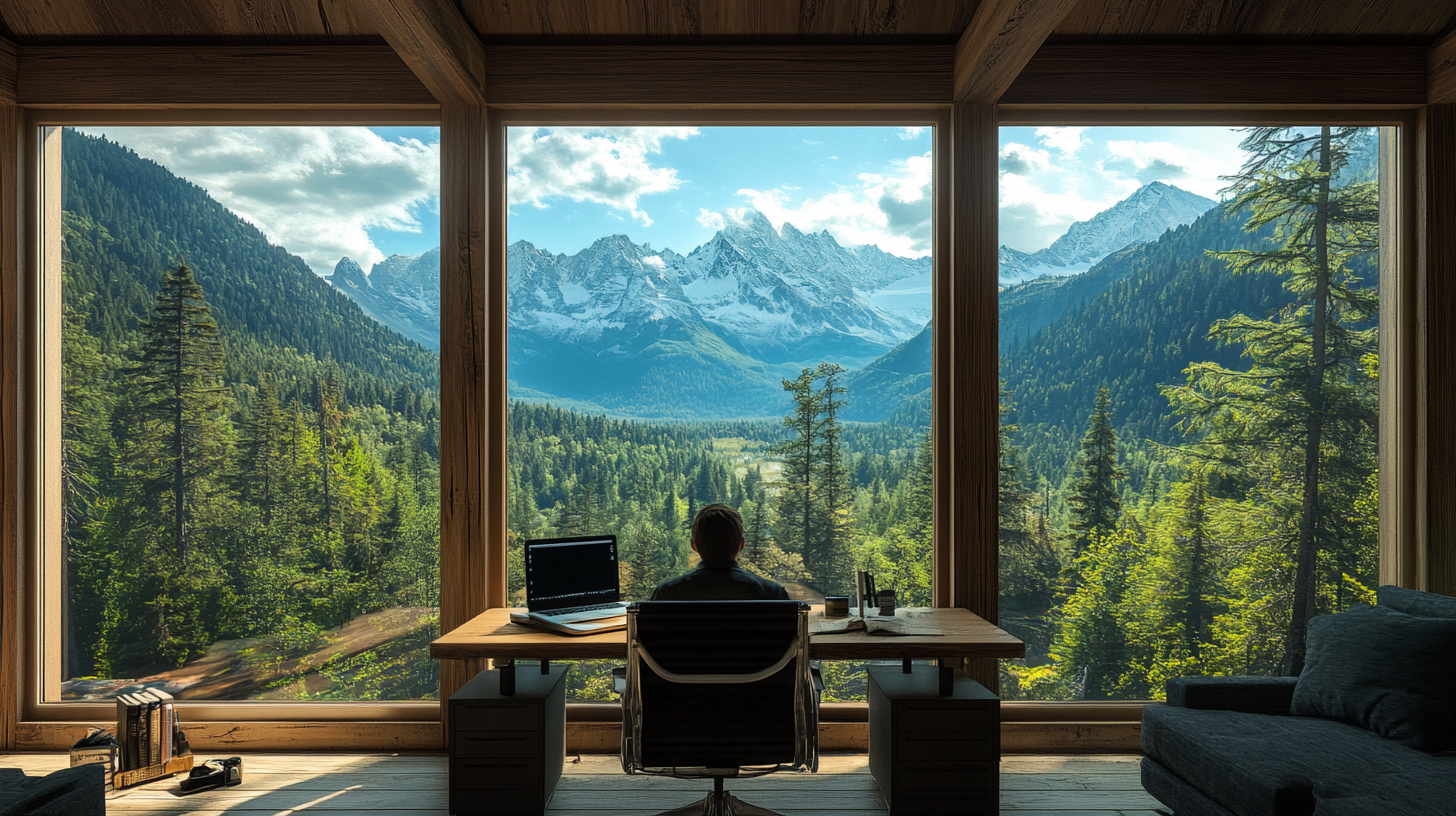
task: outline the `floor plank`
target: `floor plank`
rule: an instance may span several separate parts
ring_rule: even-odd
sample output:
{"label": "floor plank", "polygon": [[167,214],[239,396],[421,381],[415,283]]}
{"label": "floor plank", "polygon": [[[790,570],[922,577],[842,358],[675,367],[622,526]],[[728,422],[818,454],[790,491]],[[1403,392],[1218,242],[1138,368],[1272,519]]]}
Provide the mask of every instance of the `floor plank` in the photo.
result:
{"label": "floor plank", "polygon": [[[177,778],[158,781],[110,795],[107,811],[124,816],[190,814],[194,816],[303,816],[309,814],[376,813],[380,816],[447,816],[448,765],[444,756],[428,754],[244,754],[244,785],[181,796]],[[1001,763],[1001,812],[1007,816],[1157,816],[1158,803],[1141,789],[1137,755],[1007,755]],[[562,780],[547,816],[633,816],[688,804],[711,789],[710,781],[622,774],[619,758],[609,755],[568,756]],[[840,816],[847,813],[889,816],[869,769],[866,754],[822,756],[819,773],[781,773],[750,779],[728,780],[727,788],[750,802],[795,816]],[[34,776],[68,766],[65,754],[0,754],[0,767],[19,767]]]}

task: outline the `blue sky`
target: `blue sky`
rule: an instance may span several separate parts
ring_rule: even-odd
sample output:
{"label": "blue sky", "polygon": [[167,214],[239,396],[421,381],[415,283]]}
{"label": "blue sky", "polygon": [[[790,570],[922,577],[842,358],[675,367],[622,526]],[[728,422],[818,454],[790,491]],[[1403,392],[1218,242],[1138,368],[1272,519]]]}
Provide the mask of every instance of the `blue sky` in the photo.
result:
{"label": "blue sky", "polygon": [[[826,229],[845,245],[872,243],[897,254],[916,257],[930,254],[931,128],[824,127],[512,128],[508,135],[508,241],[524,239],[554,252],[575,253],[603,235],[622,233],[639,242],[687,253],[749,208],[759,209],[777,226],[789,221],[804,232]],[[438,245],[439,135],[437,128],[256,128],[114,127],[83,129],[121,142],[199,186],[325,275],[346,254],[368,269],[388,255],[420,253]],[[1046,246],[1075,221],[1088,219],[1152,180],[1161,180],[1214,199],[1242,160],[1238,133],[1225,128],[1043,128],[1004,128],[1001,133],[1001,242],[1028,252]]]}

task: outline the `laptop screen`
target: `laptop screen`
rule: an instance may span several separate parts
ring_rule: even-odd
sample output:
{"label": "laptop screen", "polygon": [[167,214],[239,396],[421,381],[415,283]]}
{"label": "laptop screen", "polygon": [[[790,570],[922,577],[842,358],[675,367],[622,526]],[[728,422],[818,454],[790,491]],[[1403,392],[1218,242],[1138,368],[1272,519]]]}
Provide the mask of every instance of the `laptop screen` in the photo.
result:
{"label": "laptop screen", "polygon": [[527,604],[529,611],[538,612],[571,607],[616,602],[620,600],[617,553],[615,536],[601,536],[527,541],[524,545]]}

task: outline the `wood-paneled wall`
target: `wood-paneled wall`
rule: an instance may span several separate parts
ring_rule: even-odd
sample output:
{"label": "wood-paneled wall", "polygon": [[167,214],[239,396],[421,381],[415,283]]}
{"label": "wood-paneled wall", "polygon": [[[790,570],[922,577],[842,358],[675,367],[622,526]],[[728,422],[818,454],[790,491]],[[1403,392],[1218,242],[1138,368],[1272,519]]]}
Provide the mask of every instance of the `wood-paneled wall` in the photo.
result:
{"label": "wood-paneled wall", "polygon": [[1424,304],[1421,348],[1425,366],[1425,400],[1420,447],[1424,459],[1426,530],[1427,547],[1423,582],[1427,590],[1456,596],[1456,418],[1447,413],[1456,402],[1456,356],[1449,351],[1456,347],[1456,103],[1429,105],[1423,116],[1422,176],[1425,180],[1421,205],[1423,284],[1421,294]]}
{"label": "wood-paneled wall", "polygon": [[0,584],[0,748],[13,749],[15,726],[18,720],[19,610],[21,587],[18,544],[20,495],[19,365],[21,344],[19,314],[19,206],[21,191],[21,116],[16,104],[16,49],[10,42],[0,40],[0,492]]}

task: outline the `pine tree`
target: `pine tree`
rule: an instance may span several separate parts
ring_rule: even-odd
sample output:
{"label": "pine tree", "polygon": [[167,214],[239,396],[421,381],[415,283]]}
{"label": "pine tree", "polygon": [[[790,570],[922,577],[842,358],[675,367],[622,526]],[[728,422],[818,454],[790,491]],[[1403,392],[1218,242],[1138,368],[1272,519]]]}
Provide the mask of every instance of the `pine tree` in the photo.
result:
{"label": "pine tree", "polygon": [[1355,498],[1365,477],[1374,469],[1372,440],[1378,423],[1378,399],[1370,378],[1361,376],[1362,360],[1376,353],[1376,329],[1368,325],[1379,309],[1373,260],[1379,241],[1378,185],[1361,179],[1337,187],[1335,181],[1348,166],[1350,150],[1369,136],[1362,128],[1250,128],[1242,146],[1251,156],[1233,182],[1228,210],[1248,213],[1246,231],[1273,230],[1273,247],[1212,253],[1235,274],[1277,275],[1293,299],[1273,317],[1261,319],[1240,314],[1215,323],[1208,335],[1224,344],[1242,346],[1252,365],[1248,371],[1235,371],[1213,363],[1195,363],[1186,369],[1187,385],[1163,389],[1192,440],[1181,452],[1221,474],[1242,473],[1259,482],[1272,470],[1298,489],[1297,523],[1289,533],[1294,573],[1282,670],[1297,675],[1303,666],[1308,620],[1315,614],[1319,595],[1319,554],[1347,548],[1336,507]]}
{"label": "pine tree", "polygon": [[840,592],[848,589],[853,569],[851,546],[853,518],[851,504],[854,496],[849,484],[849,471],[844,462],[842,431],[837,415],[845,403],[842,397],[846,389],[839,383],[845,368],[833,363],[822,363],[815,372],[815,379],[824,382],[815,395],[819,415],[814,427],[817,437],[814,479],[820,519],[817,535],[807,536],[803,554],[806,567],[814,574],[819,590],[827,592]]}
{"label": "pine tree", "polygon": [[789,552],[805,554],[815,530],[818,499],[814,491],[817,457],[819,406],[814,387],[814,373],[806,367],[796,379],[782,381],[783,389],[789,392],[793,400],[793,409],[783,422],[791,436],[771,449],[783,459],[782,475],[775,503],[774,529],[779,546]]}
{"label": "pine tree", "polygon": [[1082,443],[1082,450],[1078,463],[1081,474],[1068,501],[1072,506],[1073,520],[1070,526],[1076,532],[1074,557],[1080,556],[1094,537],[1111,532],[1116,529],[1121,510],[1121,503],[1116,483],[1127,475],[1118,465],[1116,432],[1113,428],[1110,394],[1105,386],[1098,391],[1095,407],[1089,421],[1089,427]]}
{"label": "pine tree", "polygon": [[216,471],[222,454],[218,429],[225,393],[221,380],[224,367],[224,350],[203,291],[186,264],[165,272],[150,321],[142,329],[140,358],[130,372],[137,393],[142,399],[141,419],[155,423],[162,434],[156,460],[166,473],[154,486],[167,491],[166,510],[176,554],[184,566],[189,560],[192,529],[191,523],[201,481]]}

